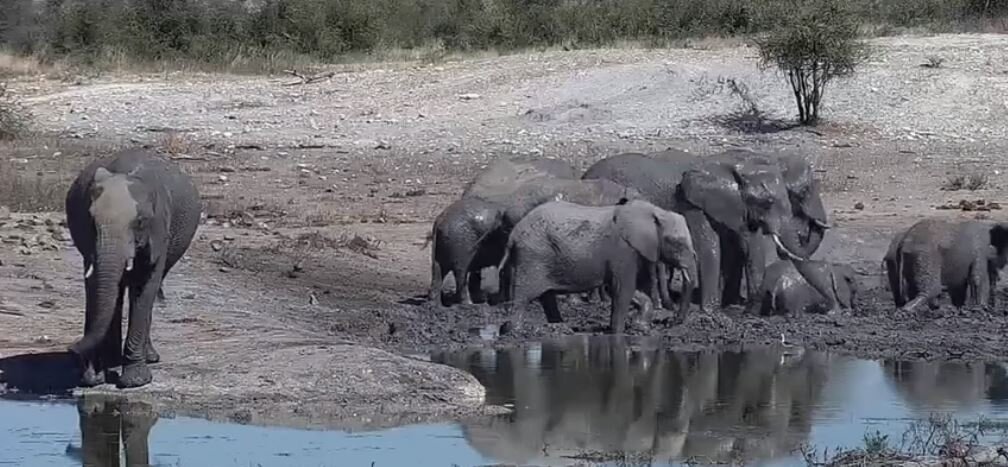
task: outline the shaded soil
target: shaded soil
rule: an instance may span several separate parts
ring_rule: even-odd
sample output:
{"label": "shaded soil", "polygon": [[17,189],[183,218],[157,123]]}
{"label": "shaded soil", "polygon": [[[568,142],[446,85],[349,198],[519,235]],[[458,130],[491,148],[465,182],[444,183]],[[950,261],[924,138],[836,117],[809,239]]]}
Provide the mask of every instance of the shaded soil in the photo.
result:
{"label": "shaded soil", "polygon": [[[432,219],[488,161],[498,157],[559,157],[583,168],[607,154],[678,147],[707,155],[731,146],[804,153],[815,164],[833,224],[817,257],[855,265],[864,289],[858,311],[848,316],[750,317],[735,310],[690,316],[682,326],[660,321],[631,327],[630,333],[661,336],[670,347],[692,347],[781,341],[871,358],[1008,360],[1008,292],[995,310],[956,310],[948,307],[911,316],[895,312],[879,266],[892,232],[926,216],[1003,219],[1003,210],[978,210],[976,200],[1006,204],[1008,109],[1001,98],[1007,86],[1004,36],[891,37],[876,42],[881,54],[861,74],[830,89],[825,124],[811,130],[796,128],[767,132],[722,125],[739,104],[710,85],[720,75],[744,79],[771,115],[787,119],[793,105],[779,76],[757,72],[752,51],[744,47],[707,50],[612,50],[560,52],[457,61],[435,66],[389,64],[343,67],[332,81],[287,87],[274,78],[198,75],[108,76],[76,86],[39,76],[16,78],[9,85],[36,113],[39,137],[0,146],[6,175],[46,182],[28,197],[50,197],[54,210],[61,205],[62,187],[93,154],[128,145],[148,145],[166,152],[198,180],[208,214],[188,254],[166,281],[167,302],[155,310],[154,341],[164,361],[154,368],[155,384],[130,393],[152,395],[172,410],[258,423],[367,425],[398,417],[454,416],[479,410],[483,388],[467,373],[423,361],[429,351],[473,345],[498,345],[571,333],[604,331],[609,311],[599,304],[561,303],[565,324],[547,326],[536,306],[527,313],[532,326],[520,335],[488,340],[479,330],[501,323],[505,311],[485,305],[440,307],[422,301],[429,281],[429,250],[422,247]],[[81,333],[83,292],[80,261],[57,212],[3,214],[0,209],[0,370],[10,387],[21,353],[64,350]],[[948,58],[944,69],[926,69],[917,65],[934,53]],[[967,191],[949,181],[976,176],[983,180]],[[69,383],[39,377],[46,393]],[[66,363],[55,357],[53,375]]]}

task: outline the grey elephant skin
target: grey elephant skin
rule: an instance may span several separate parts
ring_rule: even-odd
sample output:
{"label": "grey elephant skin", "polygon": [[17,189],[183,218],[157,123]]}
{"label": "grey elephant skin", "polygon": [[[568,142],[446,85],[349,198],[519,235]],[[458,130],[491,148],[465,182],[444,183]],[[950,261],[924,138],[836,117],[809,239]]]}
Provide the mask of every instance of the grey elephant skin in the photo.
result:
{"label": "grey elephant skin", "polygon": [[[619,334],[625,330],[627,312],[642,276],[646,277],[655,262],[660,261],[685,271],[688,279],[696,276],[696,255],[685,219],[676,213],[663,210],[644,200],[634,200],[618,206],[585,206],[564,201],[552,201],[536,207],[519,221],[510,234],[504,258],[501,263],[502,274],[509,277],[511,304],[511,326],[521,326],[525,306],[532,300],[539,298],[549,322],[562,322],[556,301],[557,294],[586,292],[605,286],[612,296],[611,332]],[[505,323],[503,334],[510,328]]]}
{"label": "grey elephant skin", "polygon": [[1008,224],[969,220],[924,219],[914,224],[904,232],[897,234],[900,238],[890,248],[884,260],[890,280],[890,286],[896,303],[904,303],[901,308],[906,311],[915,311],[925,304],[934,309],[938,305],[937,300],[943,291],[947,291],[953,305],[957,307],[991,305],[999,269],[1008,261]]}
{"label": "grey elephant skin", "polygon": [[[123,368],[117,384],[120,388],[148,385],[152,378],[147,364],[157,362],[159,358],[152,345],[150,335],[152,309],[164,278],[187,250],[198,226],[202,208],[198,192],[190,177],[182,172],[175,164],[149,151],[134,149],[120,152],[95,161],[85,167],[71,185],[66,197],[67,223],[74,243],[83,258],[86,298],[84,335],[68,349],[79,358],[83,366],[82,386],[103,384],[106,372],[121,364]],[[128,289],[129,303],[128,331],[123,345],[121,333],[122,311],[125,293]]]}
{"label": "grey elephant skin", "polygon": [[794,261],[790,260],[780,260],[771,264],[767,267],[757,300],[749,301],[750,312],[766,315],[775,315],[834,312],[841,309],[854,310],[859,289],[855,270],[847,265],[815,260]]}
{"label": "grey elephant skin", "polygon": [[476,197],[492,198],[509,194],[522,185],[529,182],[545,179],[578,179],[576,169],[567,162],[556,159],[547,158],[525,161],[510,159],[498,159],[485,168],[463,188],[462,198]]}
{"label": "grey elephant skin", "polygon": [[[620,154],[597,162],[584,173],[583,179],[608,179],[639,190],[644,198],[665,209],[678,211],[687,217],[697,250],[702,253],[700,269],[701,309],[741,302],[741,280],[746,277],[748,298],[756,295],[765,267],[765,235],[770,235],[779,250],[787,251],[789,257],[806,258],[817,249],[827,225],[818,189],[808,162],[799,157],[769,156],[749,151],[732,151],[705,157],[674,150],[649,155],[637,153]],[[666,287],[659,288],[662,301],[669,300]],[[664,271],[659,270],[661,284],[667,283]],[[792,204],[793,199],[799,202],[799,208]]]}
{"label": "grey elephant skin", "polygon": [[159,418],[150,405],[143,403],[131,403],[124,400],[112,400],[97,396],[86,396],[79,399],[77,405],[81,438],[81,445],[78,449],[68,444],[66,451],[67,455],[78,459],[84,467],[119,466],[123,456],[127,467],[150,467],[149,433]]}
{"label": "grey elephant skin", "polygon": [[432,230],[434,248],[432,254],[432,276],[429,298],[435,300],[439,297],[442,283],[448,272],[452,271],[455,278],[458,299],[464,303],[472,303],[472,293],[478,291],[481,280],[480,269],[490,266],[497,266],[504,254],[504,247],[509,232],[527,213],[537,206],[552,200],[564,200],[588,206],[601,206],[614,205],[637,196],[637,192],[607,180],[584,180],[543,177],[518,185],[505,194],[465,197],[455,202],[439,215]]}

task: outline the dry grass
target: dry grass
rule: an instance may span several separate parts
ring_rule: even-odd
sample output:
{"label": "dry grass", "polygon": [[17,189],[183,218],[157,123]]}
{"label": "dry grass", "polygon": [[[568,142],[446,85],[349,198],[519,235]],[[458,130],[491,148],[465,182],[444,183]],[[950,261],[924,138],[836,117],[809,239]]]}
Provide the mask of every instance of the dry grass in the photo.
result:
{"label": "dry grass", "polygon": [[48,174],[48,171],[32,169],[23,159],[16,159],[0,158],[0,203],[16,212],[58,211],[63,209],[64,198],[71,179],[61,169]]}
{"label": "dry grass", "polygon": [[957,173],[949,176],[947,180],[942,184],[941,190],[946,191],[957,191],[964,190],[975,191],[987,188],[989,184],[989,177],[984,173],[978,171],[973,173]]}

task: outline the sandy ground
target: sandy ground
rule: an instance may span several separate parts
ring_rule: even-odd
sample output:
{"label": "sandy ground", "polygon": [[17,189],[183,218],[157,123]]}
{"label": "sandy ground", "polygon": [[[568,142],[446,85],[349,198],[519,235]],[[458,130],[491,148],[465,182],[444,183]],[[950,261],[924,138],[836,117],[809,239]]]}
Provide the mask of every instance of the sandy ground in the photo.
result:
{"label": "sandy ground", "polygon": [[[134,392],[157,395],[176,409],[246,421],[316,423],[311,417],[377,419],[392,413],[462,413],[481,405],[483,389],[466,373],[421,361],[430,350],[494,344],[480,337],[479,328],[502,320],[502,311],[485,306],[438,308],[418,301],[429,282],[429,250],[421,248],[432,218],[459,194],[464,183],[490,160],[500,157],[558,157],[583,168],[609,154],[676,147],[707,154],[732,146],[803,152],[816,166],[834,225],[816,256],[855,265],[865,291],[859,311],[848,316],[775,318],[742,317],[737,310],[691,316],[684,325],[634,326],[631,333],[661,335],[670,347],[781,341],[868,357],[999,359],[1008,357],[1006,310],[939,310],[909,317],[895,312],[879,264],[892,232],[926,216],[1005,218],[1004,212],[935,209],[964,200],[1006,203],[1008,104],[1008,37],[995,35],[940,35],[873,40],[876,55],[855,78],[830,85],[823,124],[815,129],[780,128],[793,113],[790,92],[780,75],[758,71],[752,47],[658,50],[605,50],[537,53],[426,64],[381,64],[335,67],[332,80],[291,87],[289,78],[184,74],[112,75],[73,84],[41,76],[20,77],[7,84],[35,113],[42,138],[5,145],[1,151],[27,176],[37,172],[64,179],[93,155],[109,148],[141,143],[164,149],[199,181],[208,216],[185,260],[166,282],[167,303],[155,311],[154,341],[163,357],[152,386]],[[61,213],[15,213],[0,224],[0,350],[5,378],[16,372],[12,354],[63,349],[81,333],[83,292],[79,259],[60,223]],[[541,326],[495,344],[575,332],[598,332],[609,318],[602,306],[566,306],[563,325]],[[741,102],[718,84],[728,78],[744,84],[769,119],[758,127],[730,118]],[[986,177],[980,190],[942,190],[952,177]],[[921,67],[933,55],[945,59],[939,68]]]}

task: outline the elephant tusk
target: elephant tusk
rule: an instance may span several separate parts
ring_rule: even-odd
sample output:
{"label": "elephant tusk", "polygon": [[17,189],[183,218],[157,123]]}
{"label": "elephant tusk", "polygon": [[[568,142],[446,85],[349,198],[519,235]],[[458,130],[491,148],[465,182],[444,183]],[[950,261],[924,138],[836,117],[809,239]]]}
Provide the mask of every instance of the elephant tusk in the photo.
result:
{"label": "elephant tusk", "polygon": [[93,274],[94,270],[94,265],[92,264],[90,265],[89,265],[84,275],[85,280],[86,279],[90,278]]}
{"label": "elephant tusk", "polygon": [[131,258],[127,260],[127,261],[125,269],[127,272],[132,271],[134,265],[134,261],[133,258]]}
{"label": "elephant tusk", "polygon": [[772,238],[778,249],[782,251],[791,259],[795,261],[803,261],[805,259],[793,253],[783,245],[778,235],[773,233]]}
{"label": "elephant tusk", "polygon": [[691,282],[691,278],[689,274],[689,272],[684,269],[682,270],[683,280],[683,281],[688,283]]}
{"label": "elephant tusk", "polygon": [[827,223],[818,219],[812,219],[813,224],[824,230],[830,229],[832,227]]}

